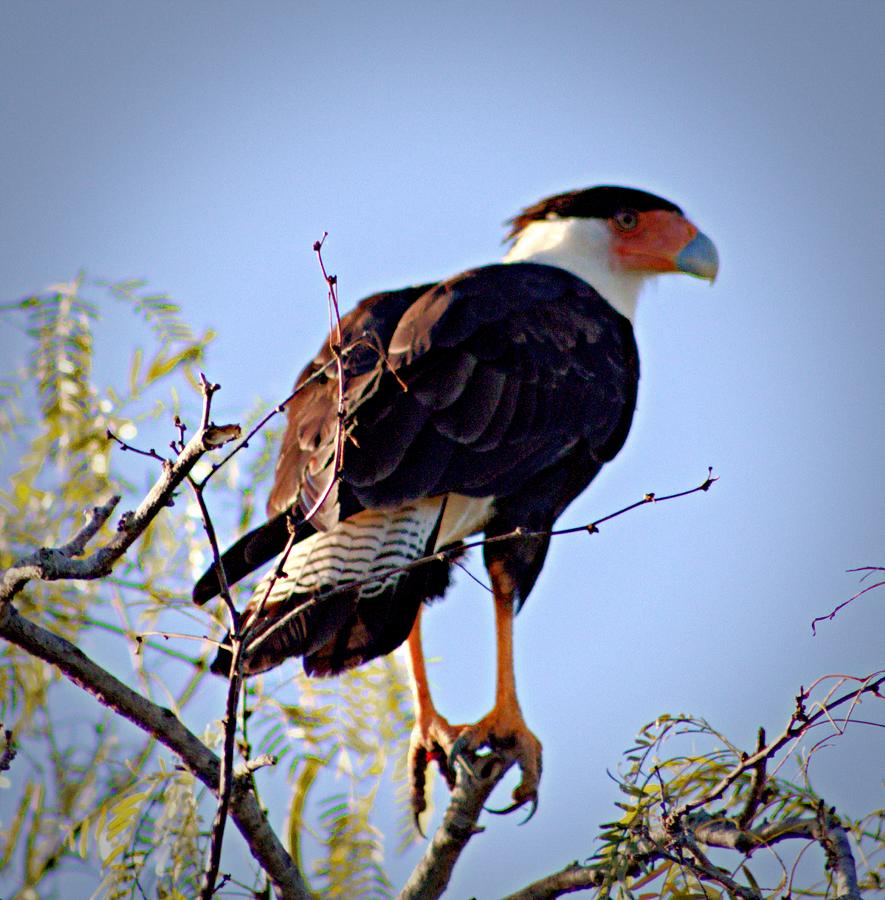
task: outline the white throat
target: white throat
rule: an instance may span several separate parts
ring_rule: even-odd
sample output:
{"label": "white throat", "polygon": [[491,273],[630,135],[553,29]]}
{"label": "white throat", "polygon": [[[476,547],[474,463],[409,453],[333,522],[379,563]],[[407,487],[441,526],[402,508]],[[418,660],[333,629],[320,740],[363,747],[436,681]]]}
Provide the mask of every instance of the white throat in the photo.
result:
{"label": "white throat", "polygon": [[639,294],[648,275],[621,270],[613,266],[610,251],[610,235],[607,224],[600,219],[565,218],[532,221],[521,231],[514,244],[504,258],[504,263],[523,262],[534,262],[558,267],[568,271],[590,284],[609,304],[633,323],[635,317]]}

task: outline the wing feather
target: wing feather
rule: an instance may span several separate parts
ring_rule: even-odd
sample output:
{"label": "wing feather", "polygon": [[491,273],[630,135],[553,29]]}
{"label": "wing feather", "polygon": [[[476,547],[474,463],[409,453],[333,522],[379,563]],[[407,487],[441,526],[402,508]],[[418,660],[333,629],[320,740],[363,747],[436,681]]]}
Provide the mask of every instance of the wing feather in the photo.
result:
{"label": "wing feather", "polygon": [[[334,521],[362,508],[386,507],[450,491],[476,497],[509,494],[568,455],[579,443],[600,459],[611,458],[624,440],[635,400],[638,366],[631,326],[584,282],[565,271],[542,265],[524,263],[483,267],[434,286],[424,286],[369,298],[344,320],[344,346],[359,340],[360,346],[345,356],[348,435]],[[314,496],[331,464],[336,423],[337,383],[332,370],[289,404],[289,421],[270,504],[272,512]],[[302,381],[329,359],[325,349],[300,377]]]}

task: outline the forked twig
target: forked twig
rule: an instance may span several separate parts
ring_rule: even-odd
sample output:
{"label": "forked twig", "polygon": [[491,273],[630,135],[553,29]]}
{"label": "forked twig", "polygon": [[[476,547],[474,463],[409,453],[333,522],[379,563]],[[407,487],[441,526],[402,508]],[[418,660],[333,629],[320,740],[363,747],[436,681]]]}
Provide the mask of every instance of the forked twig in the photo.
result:
{"label": "forked twig", "polygon": [[[203,490],[209,478],[232,456],[246,445],[250,437],[274,415],[282,411],[290,398],[305,386],[307,381],[297,388],[289,398],[264,417],[241,444],[211,470],[201,482],[191,482],[211,545],[222,596],[228,608],[231,620],[230,645],[231,659],[224,725],[224,747],[221,764],[217,807],[212,829],[209,853],[200,894],[201,900],[210,900],[215,892],[220,865],[221,850],[233,781],[233,761],[237,723],[236,712],[242,687],[244,654],[247,646],[252,650],[249,625],[241,634],[241,620],[231,599],[213,526],[203,496]],[[329,233],[324,232],[323,238],[313,244],[328,291],[329,327],[329,345],[338,378],[338,397],[333,472],[329,482],[303,518],[303,524],[307,524],[316,516],[336,485],[343,462],[346,409],[346,393],[345,372],[342,355],[342,332],[337,290],[337,277],[327,272],[322,256],[322,246]],[[294,527],[282,555],[264,593],[251,616],[251,623],[258,623],[264,606],[278,578],[284,575],[283,567],[297,539]]]}

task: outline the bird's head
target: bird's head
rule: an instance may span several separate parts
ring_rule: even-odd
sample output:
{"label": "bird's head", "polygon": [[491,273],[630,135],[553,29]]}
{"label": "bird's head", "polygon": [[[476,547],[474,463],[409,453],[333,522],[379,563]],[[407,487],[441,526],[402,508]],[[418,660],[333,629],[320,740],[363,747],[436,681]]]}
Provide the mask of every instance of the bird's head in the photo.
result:
{"label": "bird's head", "polygon": [[506,262],[528,261],[557,266],[569,270],[589,283],[620,312],[632,319],[641,287],[648,278],[669,272],[681,272],[714,281],[718,271],[718,254],[712,241],[687,219],[680,208],[671,202],[645,191],[615,186],[601,186],[560,194],[540,201],[524,210],[507,223],[512,227],[507,239],[514,241],[505,258]]}

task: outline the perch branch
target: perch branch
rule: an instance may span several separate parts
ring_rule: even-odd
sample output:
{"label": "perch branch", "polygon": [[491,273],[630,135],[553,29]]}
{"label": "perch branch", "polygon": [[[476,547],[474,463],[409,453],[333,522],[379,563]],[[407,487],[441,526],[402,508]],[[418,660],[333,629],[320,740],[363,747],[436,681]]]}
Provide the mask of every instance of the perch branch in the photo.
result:
{"label": "perch branch", "polygon": [[582,865],[576,861],[557,872],[542,878],[514,893],[507,896],[503,900],[549,900],[566,894],[598,887],[604,880],[600,872],[592,867]]}
{"label": "perch branch", "polygon": [[434,900],[442,895],[451,877],[455,864],[472,836],[484,830],[477,822],[486,801],[513,763],[496,754],[479,757],[473,774],[464,766],[459,766],[456,783],[441,823],[399,895],[397,900]]}

